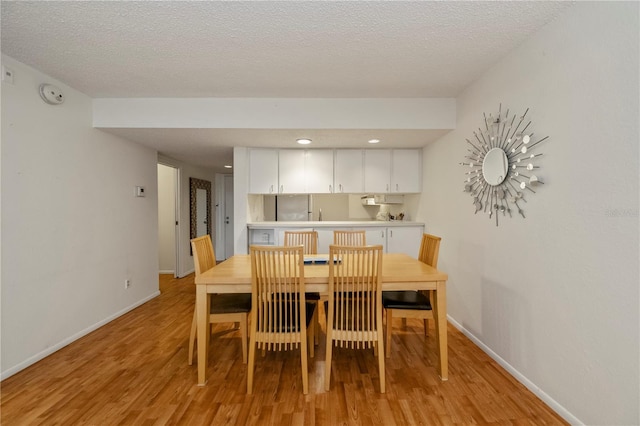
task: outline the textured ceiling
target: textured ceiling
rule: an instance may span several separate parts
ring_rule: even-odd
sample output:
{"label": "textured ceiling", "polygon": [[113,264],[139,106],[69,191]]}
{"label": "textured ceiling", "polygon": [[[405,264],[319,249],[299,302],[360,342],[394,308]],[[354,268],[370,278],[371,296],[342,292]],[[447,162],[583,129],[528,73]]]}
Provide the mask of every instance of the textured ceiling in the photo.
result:
{"label": "textured ceiling", "polygon": [[[261,2],[202,2],[36,1],[4,1],[0,2],[2,52],[47,74],[92,97],[254,97],[357,98],[454,97],[521,42],[568,6],[570,2],[479,2],[376,2],[362,1],[340,2],[311,1]],[[132,140],[154,139],[142,129],[124,131]],[[227,135],[227,141],[238,139]]]}

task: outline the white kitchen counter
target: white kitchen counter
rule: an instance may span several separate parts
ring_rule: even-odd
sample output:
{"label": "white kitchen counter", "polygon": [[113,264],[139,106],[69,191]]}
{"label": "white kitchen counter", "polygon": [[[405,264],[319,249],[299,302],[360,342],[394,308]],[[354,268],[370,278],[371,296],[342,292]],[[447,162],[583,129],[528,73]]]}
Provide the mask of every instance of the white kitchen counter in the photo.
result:
{"label": "white kitchen counter", "polygon": [[250,229],[263,229],[286,228],[325,228],[348,227],[356,227],[360,226],[367,227],[399,227],[420,226],[424,226],[425,223],[409,221],[270,221],[266,222],[251,222],[246,225]]}

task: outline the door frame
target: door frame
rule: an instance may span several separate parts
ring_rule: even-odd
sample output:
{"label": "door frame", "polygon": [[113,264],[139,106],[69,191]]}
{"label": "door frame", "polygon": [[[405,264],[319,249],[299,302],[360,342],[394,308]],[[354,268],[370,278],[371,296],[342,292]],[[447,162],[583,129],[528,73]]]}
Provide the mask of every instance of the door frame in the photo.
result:
{"label": "door frame", "polygon": [[175,257],[174,278],[181,278],[181,262],[180,249],[181,233],[180,229],[181,219],[181,211],[180,207],[181,193],[181,168],[166,161],[162,161],[159,159],[157,163],[164,166],[172,168],[174,172],[175,198],[174,203],[175,226],[174,239],[174,253]]}

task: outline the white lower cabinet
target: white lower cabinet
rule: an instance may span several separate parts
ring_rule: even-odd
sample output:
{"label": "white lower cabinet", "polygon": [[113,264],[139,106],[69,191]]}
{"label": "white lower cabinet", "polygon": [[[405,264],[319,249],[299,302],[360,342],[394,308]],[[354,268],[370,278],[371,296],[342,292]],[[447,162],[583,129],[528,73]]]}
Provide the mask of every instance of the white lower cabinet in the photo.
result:
{"label": "white lower cabinet", "polygon": [[404,253],[412,257],[417,258],[424,229],[424,225],[416,225],[414,226],[366,226],[344,227],[340,226],[336,227],[277,227],[270,229],[259,228],[255,229],[249,229],[249,245],[253,244],[262,245],[284,245],[284,235],[285,231],[307,231],[314,230],[318,232],[318,254],[324,254],[329,252],[329,247],[333,242],[333,234],[334,230],[364,230],[366,234],[366,243],[369,245],[382,245],[384,253]]}
{"label": "white lower cabinet", "polygon": [[417,258],[424,229],[424,225],[415,225],[417,226],[372,227],[330,228],[315,228],[318,232],[318,253],[328,253],[328,246],[333,243],[333,229],[350,230],[364,230],[366,235],[366,241],[367,245],[382,245],[384,253],[404,253],[412,257]]}
{"label": "white lower cabinet", "polygon": [[387,252],[387,227],[365,227],[363,228],[358,228],[365,230],[366,238],[366,245],[383,245],[383,252]]}
{"label": "white lower cabinet", "polygon": [[387,253],[404,253],[412,257],[416,258],[418,257],[422,236],[424,232],[424,226],[411,226],[409,227],[391,227],[387,228]]}
{"label": "white lower cabinet", "polygon": [[329,253],[329,246],[333,243],[334,239],[333,234],[334,230],[353,230],[349,227],[343,227],[329,228],[323,227],[321,228],[314,228],[318,233],[318,254],[324,254]]}

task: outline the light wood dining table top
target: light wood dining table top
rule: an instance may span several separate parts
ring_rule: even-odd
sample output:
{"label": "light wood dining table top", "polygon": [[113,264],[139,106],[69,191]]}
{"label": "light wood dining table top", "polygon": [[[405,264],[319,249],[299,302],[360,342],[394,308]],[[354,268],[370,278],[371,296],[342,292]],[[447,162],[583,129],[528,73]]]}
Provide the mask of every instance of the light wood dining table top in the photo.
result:
{"label": "light wood dining table top", "polygon": [[[383,254],[382,278],[383,290],[417,290],[436,289],[436,282],[441,281],[447,282],[448,275],[406,254],[395,253]],[[246,255],[235,255],[195,278],[196,285],[214,286],[216,289],[215,293],[251,293],[251,274],[250,255]],[[306,290],[314,292],[326,292],[328,288],[329,269],[327,264],[306,264],[304,268]],[[328,255],[305,255],[305,258],[324,258]]]}
{"label": "light wood dining table top", "polygon": [[[439,360],[439,372],[442,380],[448,380],[448,368],[446,320],[446,283],[448,275],[406,254],[390,253],[383,254],[382,267],[382,291],[395,290],[432,290],[435,327]],[[214,293],[251,293],[251,259],[248,255],[235,255],[201,274],[195,278],[196,290],[198,354],[198,385],[203,386],[207,383],[206,368],[209,347],[208,316],[210,299],[208,295]],[[328,292],[329,274],[328,264],[312,264],[305,264],[304,271],[306,292]],[[326,255],[315,255],[319,258],[328,256]],[[203,346],[200,342],[207,342]],[[304,258],[312,258],[312,255]]]}

